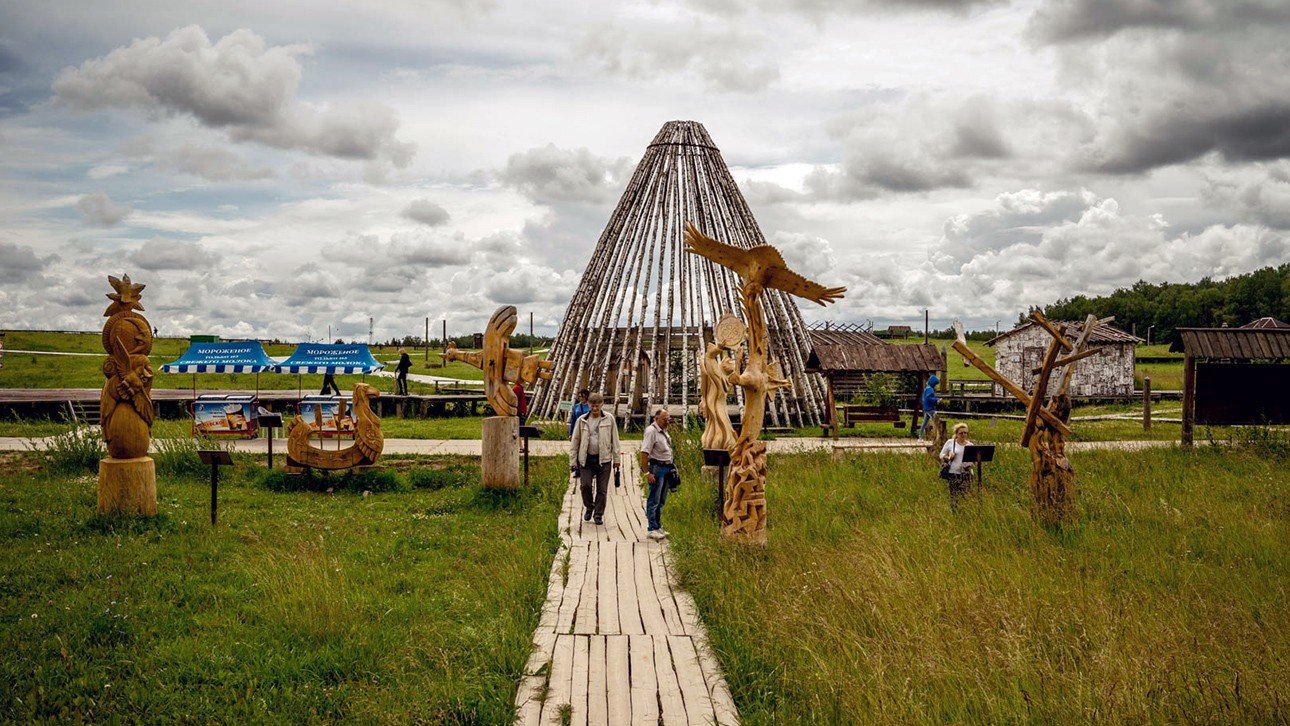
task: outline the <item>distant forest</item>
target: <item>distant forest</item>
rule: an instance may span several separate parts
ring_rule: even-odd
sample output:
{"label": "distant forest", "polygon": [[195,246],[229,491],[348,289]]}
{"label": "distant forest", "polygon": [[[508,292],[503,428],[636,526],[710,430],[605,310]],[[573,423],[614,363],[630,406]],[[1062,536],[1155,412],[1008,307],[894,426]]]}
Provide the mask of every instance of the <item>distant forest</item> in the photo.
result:
{"label": "distant forest", "polygon": [[[1061,300],[1043,308],[1043,315],[1054,320],[1082,320],[1090,313],[1100,317],[1115,316],[1114,326],[1144,338],[1152,325],[1152,342],[1174,342],[1176,327],[1238,327],[1261,317],[1270,316],[1290,322],[1290,263],[1217,281],[1207,278],[1195,283],[1173,283],[1151,284],[1141,281],[1128,288],[1119,289],[1107,296],[1094,297],[1078,296]],[[1025,321],[1024,312],[1018,320]]]}

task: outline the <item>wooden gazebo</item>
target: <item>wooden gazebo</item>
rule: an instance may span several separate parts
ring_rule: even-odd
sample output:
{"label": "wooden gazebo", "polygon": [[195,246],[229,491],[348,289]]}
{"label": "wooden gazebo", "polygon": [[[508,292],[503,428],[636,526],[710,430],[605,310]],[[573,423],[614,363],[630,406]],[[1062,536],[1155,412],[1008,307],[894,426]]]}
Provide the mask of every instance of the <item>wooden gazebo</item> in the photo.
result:
{"label": "wooden gazebo", "polygon": [[[875,373],[916,374],[919,382],[916,392],[920,394],[931,374],[945,371],[945,358],[935,345],[893,345],[879,341],[878,343],[818,344],[813,347],[807,359],[806,372],[821,374],[825,378],[828,421],[834,439],[838,438],[839,430],[836,402],[837,391],[852,392],[864,386],[867,378]],[[916,395],[910,435],[917,435],[918,420],[921,413],[921,395]],[[812,331],[812,339],[821,331]]]}
{"label": "wooden gazebo", "polygon": [[1193,445],[1194,425],[1253,425],[1290,423],[1290,328],[1179,328],[1180,342],[1184,355],[1184,391],[1181,439],[1184,446]]}

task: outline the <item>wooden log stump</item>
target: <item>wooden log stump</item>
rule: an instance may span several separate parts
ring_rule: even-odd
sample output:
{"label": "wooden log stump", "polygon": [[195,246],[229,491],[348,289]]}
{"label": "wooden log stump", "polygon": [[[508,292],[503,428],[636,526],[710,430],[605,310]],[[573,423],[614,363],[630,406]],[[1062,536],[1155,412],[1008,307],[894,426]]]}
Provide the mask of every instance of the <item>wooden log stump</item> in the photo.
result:
{"label": "wooden log stump", "polygon": [[482,486],[487,489],[513,491],[520,487],[520,452],[518,419],[513,416],[492,416],[484,419],[482,423],[482,443],[481,474]]}
{"label": "wooden log stump", "polygon": [[130,459],[105,458],[100,461],[98,485],[98,514],[112,516],[157,516],[157,498],[155,466],[152,458],[144,456]]}

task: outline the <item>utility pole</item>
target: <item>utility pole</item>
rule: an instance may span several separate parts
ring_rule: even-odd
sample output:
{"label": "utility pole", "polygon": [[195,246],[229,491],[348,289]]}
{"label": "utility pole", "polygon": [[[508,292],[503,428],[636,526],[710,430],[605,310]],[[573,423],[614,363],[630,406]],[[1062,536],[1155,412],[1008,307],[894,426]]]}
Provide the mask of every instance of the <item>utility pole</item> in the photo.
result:
{"label": "utility pole", "polygon": [[425,334],[423,340],[425,361],[428,368],[429,340],[429,318],[425,317]]}
{"label": "utility pole", "polygon": [[929,344],[929,310],[925,308],[925,325],[924,344]]}
{"label": "utility pole", "polygon": [[326,342],[329,344],[333,341],[331,325],[329,323],[328,328],[328,336]]}
{"label": "utility pole", "polygon": [[374,318],[369,315],[369,327],[368,344],[370,347],[373,343],[373,328]]}
{"label": "utility pole", "polygon": [[442,320],[443,328],[443,335],[442,339],[443,343],[444,355],[440,366],[446,368],[447,363],[446,356],[446,352],[448,344],[446,325],[446,319]]}
{"label": "utility pole", "polygon": [[534,347],[534,316],[533,312],[530,312],[530,339],[529,354],[532,355]]}

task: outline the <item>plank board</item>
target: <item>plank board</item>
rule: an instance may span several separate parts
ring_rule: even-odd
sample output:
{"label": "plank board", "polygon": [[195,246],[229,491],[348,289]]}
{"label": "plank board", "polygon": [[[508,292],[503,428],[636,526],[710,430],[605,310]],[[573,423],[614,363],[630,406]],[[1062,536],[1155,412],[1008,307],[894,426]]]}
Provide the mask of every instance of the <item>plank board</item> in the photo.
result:
{"label": "plank board", "polygon": [[573,635],[557,635],[556,639],[545,701],[541,710],[540,724],[560,724],[559,706],[571,703],[573,647]]}
{"label": "plank board", "polygon": [[589,643],[587,698],[587,722],[595,726],[611,723],[609,719],[607,680],[608,669],[607,664],[607,647],[606,636],[590,636]]}
{"label": "plank board", "polygon": [[664,722],[670,724],[680,724],[689,723],[677,675],[671,657],[668,638],[664,636],[651,637],[654,647],[654,662],[659,691],[659,699]]}
{"label": "plank board", "polygon": [[632,718],[634,723],[657,723],[659,716],[659,707],[654,660],[653,637],[644,635],[630,635],[629,643]]}
{"label": "plank board", "polygon": [[585,636],[574,636],[573,659],[570,702],[572,706],[571,726],[586,726],[587,722],[588,685],[589,677],[589,638]]}
{"label": "plank board", "polygon": [[597,592],[599,561],[599,542],[591,541],[580,547],[585,553],[586,571],[581,583],[581,591],[578,597],[577,608],[572,633],[589,634],[597,632],[598,623],[597,602]]}
{"label": "plank board", "polygon": [[617,545],[613,542],[604,542],[599,544],[598,599],[598,627],[596,633],[617,634],[621,632],[619,625],[617,566]]}
{"label": "plank board", "polygon": [[630,724],[632,715],[631,704],[631,690],[628,635],[613,635],[605,637],[606,683],[608,706],[608,724]]}

